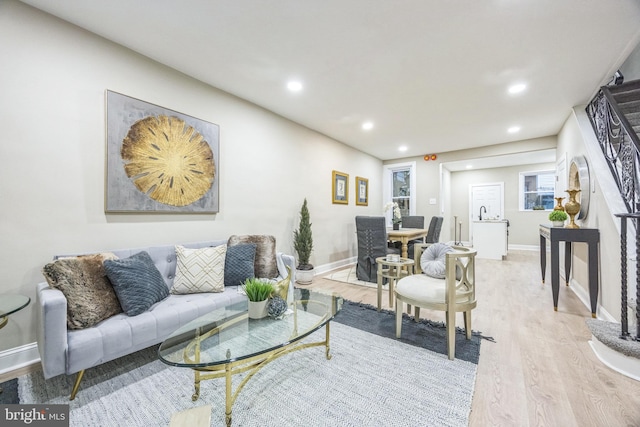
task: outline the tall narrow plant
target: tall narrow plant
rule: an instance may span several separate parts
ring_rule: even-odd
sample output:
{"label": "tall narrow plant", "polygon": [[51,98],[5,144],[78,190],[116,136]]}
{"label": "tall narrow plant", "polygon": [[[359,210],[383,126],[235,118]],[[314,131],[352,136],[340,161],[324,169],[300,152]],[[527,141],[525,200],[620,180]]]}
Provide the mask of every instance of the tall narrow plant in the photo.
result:
{"label": "tall narrow plant", "polygon": [[313,242],[309,212],[306,197],[300,211],[300,219],[299,228],[294,231],[294,248],[298,256],[298,264],[297,269],[302,270],[311,270],[315,267],[308,262],[313,249]]}

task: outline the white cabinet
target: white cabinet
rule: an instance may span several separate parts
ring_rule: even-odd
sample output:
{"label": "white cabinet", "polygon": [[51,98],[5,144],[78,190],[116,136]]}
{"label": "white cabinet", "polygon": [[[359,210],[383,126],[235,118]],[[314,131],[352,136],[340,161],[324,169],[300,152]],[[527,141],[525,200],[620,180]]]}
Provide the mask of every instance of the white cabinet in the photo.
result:
{"label": "white cabinet", "polygon": [[507,220],[483,220],[483,221],[473,221],[472,245],[477,251],[477,258],[496,259],[502,260],[507,255],[508,239]]}

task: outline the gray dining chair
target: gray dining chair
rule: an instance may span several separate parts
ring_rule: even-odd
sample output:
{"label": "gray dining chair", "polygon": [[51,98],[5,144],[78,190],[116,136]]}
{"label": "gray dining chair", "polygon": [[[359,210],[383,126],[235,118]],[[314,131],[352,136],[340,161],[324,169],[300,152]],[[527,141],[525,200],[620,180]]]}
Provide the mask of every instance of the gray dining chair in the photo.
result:
{"label": "gray dining chair", "polygon": [[356,226],[358,250],[356,272],[357,279],[368,282],[377,283],[377,269],[376,258],[385,256],[390,253],[395,254],[399,254],[400,250],[396,248],[387,248],[387,234],[384,216],[355,216]]}

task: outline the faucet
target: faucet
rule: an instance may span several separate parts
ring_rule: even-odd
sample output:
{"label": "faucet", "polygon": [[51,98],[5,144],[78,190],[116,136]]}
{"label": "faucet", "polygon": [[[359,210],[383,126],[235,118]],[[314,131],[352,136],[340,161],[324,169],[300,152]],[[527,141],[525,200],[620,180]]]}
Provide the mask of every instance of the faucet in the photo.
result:
{"label": "faucet", "polygon": [[486,215],[487,210],[486,212],[486,207],[484,205],[480,207],[479,218],[480,221],[482,221],[482,214],[483,208]]}

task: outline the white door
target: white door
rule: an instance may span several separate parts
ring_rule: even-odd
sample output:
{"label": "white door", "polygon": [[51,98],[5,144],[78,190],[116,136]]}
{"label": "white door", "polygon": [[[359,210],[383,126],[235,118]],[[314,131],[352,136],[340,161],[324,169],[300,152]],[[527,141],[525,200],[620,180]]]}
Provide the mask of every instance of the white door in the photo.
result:
{"label": "white door", "polygon": [[483,206],[482,215],[483,219],[491,218],[492,219],[504,219],[504,199],[503,195],[504,189],[504,182],[495,183],[475,184],[470,185],[470,201],[469,224],[470,236],[472,236],[473,222],[479,220],[480,211]]}

